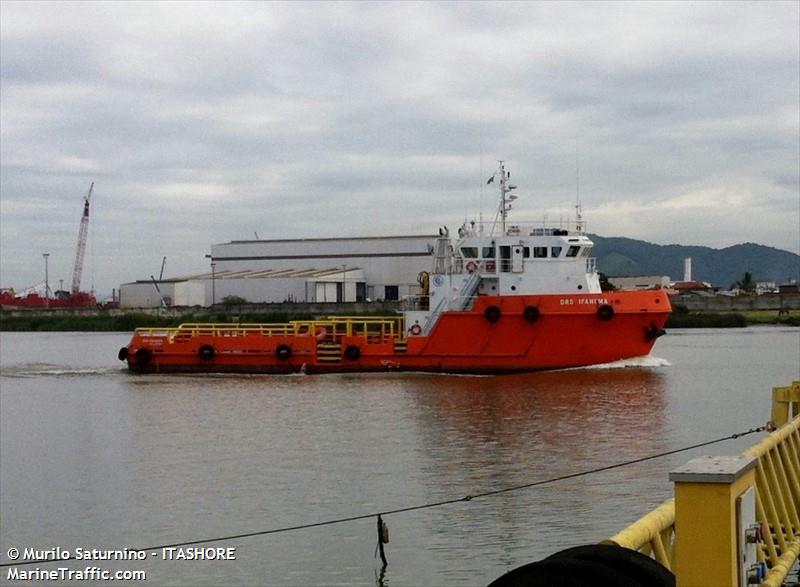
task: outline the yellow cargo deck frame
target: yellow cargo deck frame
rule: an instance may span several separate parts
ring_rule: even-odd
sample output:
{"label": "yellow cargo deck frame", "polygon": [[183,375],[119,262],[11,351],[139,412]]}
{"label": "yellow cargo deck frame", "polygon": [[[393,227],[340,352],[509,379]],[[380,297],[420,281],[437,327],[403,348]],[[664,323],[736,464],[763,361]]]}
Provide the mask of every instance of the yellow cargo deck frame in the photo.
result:
{"label": "yellow cargo deck frame", "polygon": [[345,336],[364,336],[370,341],[404,340],[405,336],[403,325],[404,320],[403,316],[377,316],[373,317],[329,316],[322,319],[293,321],[281,323],[184,323],[176,327],[136,328],[135,333],[140,336],[167,336],[171,341],[200,336],[232,337],[251,336],[295,336],[307,334],[330,340],[338,340]]}

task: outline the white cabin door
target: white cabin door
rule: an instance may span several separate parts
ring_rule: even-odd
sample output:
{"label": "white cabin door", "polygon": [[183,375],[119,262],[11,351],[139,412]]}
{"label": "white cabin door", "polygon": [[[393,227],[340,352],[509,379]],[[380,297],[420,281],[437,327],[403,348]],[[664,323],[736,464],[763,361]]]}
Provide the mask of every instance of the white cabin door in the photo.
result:
{"label": "white cabin door", "polygon": [[514,245],[516,246],[512,246],[511,255],[512,253],[511,262],[511,273],[519,273],[523,272],[523,246],[519,245]]}

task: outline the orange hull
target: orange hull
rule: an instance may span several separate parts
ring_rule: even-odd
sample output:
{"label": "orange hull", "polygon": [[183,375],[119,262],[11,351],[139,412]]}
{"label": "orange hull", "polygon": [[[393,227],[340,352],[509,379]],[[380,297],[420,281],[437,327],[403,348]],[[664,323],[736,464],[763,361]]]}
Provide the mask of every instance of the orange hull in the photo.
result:
{"label": "orange hull", "polygon": [[[163,333],[136,332],[129,345],[119,351],[133,372],[331,373],[336,372],[415,371],[466,373],[502,373],[574,367],[605,363],[649,354],[671,310],[666,292],[657,290],[575,295],[479,296],[470,310],[444,312],[428,336],[407,336],[403,333],[375,336],[348,329],[349,333],[295,332],[267,333],[221,324],[212,332],[174,330]],[[491,306],[500,310],[494,322],[486,317]],[[539,309],[534,317],[524,311],[530,306]]]}

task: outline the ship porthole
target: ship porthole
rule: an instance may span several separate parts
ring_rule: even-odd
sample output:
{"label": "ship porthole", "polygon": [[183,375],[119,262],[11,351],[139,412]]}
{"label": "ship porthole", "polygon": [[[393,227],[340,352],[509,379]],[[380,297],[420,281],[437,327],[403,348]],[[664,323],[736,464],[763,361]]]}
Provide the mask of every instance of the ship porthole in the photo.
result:
{"label": "ship porthole", "polygon": [[215,349],[210,345],[202,345],[198,351],[198,356],[203,360],[212,360],[215,354]]}
{"label": "ship porthole", "polygon": [[524,319],[529,322],[534,322],[538,320],[540,316],[540,312],[537,306],[527,306],[523,313]]}
{"label": "ship porthole", "polygon": [[485,318],[491,323],[495,323],[500,319],[501,315],[501,311],[499,307],[495,306],[490,306],[486,308],[484,314]]}
{"label": "ship porthole", "polygon": [[600,319],[604,321],[607,321],[612,319],[615,313],[613,307],[607,304],[605,304],[598,307],[597,314]]}
{"label": "ship porthole", "polygon": [[149,363],[151,359],[152,353],[151,349],[145,348],[141,348],[136,351],[135,355],[137,364],[141,365],[145,365]]}
{"label": "ship porthole", "polygon": [[354,345],[346,347],[345,353],[345,357],[349,360],[354,361],[359,359],[360,355],[360,348]]}
{"label": "ship porthole", "polygon": [[292,351],[290,347],[286,344],[282,344],[277,347],[275,353],[277,358],[283,360],[289,359],[292,355]]}
{"label": "ship porthole", "polygon": [[121,347],[119,350],[118,354],[118,358],[121,362],[126,360],[128,356],[128,352],[129,352],[127,347]]}

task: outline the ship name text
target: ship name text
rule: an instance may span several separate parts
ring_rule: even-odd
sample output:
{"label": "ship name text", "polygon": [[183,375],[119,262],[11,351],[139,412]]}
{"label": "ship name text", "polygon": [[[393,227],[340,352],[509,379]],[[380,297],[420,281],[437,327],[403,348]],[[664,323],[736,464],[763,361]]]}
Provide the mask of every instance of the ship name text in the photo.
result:
{"label": "ship name text", "polygon": [[608,299],[604,298],[561,298],[560,301],[560,305],[564,306],[569,305],[598,305],[609,304]]}

